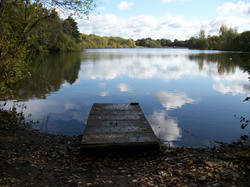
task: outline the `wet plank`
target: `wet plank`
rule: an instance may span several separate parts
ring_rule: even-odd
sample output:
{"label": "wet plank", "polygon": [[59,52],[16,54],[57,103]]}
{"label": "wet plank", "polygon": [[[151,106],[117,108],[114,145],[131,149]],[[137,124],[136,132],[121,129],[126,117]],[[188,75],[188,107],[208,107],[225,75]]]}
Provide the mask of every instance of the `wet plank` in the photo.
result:
{"label": "wet plank", "polygon": [[88,119],[84,134],[81,141],[81,148],[84,149],[111,148],[115,149],[120,148],[142,148],[146,150],[149,149],[159,149],[159,144],[158,140],[153,131],[150,125],[146,119],[143,113],[139,104],[137,103],[123,104],[95,103],[92,107]]}

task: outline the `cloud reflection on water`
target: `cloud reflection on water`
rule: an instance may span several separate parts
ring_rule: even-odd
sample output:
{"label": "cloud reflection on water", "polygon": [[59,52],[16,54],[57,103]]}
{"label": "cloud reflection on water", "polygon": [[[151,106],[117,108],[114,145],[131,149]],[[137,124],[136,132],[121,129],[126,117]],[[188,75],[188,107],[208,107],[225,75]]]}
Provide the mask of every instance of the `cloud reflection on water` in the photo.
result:
{"label": "cloud reflection on water", "polygon": [[154,111],[152,115],[147,116],[147,120],[148,120],[154,132],[159,139],[164,142],[168,142],[170,146],[173,146],[173,141],[176,141],[181,138],[181,130],[178,126],[178,123],[176,118],[171,117],[167,115],[165,110],[162,110],[158,112]]}
{"label": "cloud reflection on water", "polygon": [[244,94],[250,91],[248,90],[247,90],[244,84],[241,84],[233,82],[229,84],[227,84],[220,82],[222,83],[213,84],[213,89],[221,93],[222,94],[227,94],[231,93],[234,96],[240,94]]}
{"label": "cloud reflection on water", "polygon": [[191,98],[188,98],[186,94],[184,93],[170,93],[165,91],[161,91],[156,94],[155,93],[155,97],[162,105],[162,106],[166,108],[166,110],[170,110],[178,108],[180,108],[184,105],[188,103],[191,104],[196,102],[197,101]]}
{"label": "cloud reflection on water", "polygon": [[99,96],[100,95],[102,97],[106,97],[109,93],[110,92],[100,92]]}
{"label": "cloud reflection on water", "polygon": [[132,90],[131,86],[128,84],[123,83],[119,83],[118,85],[117,83],[117,88],[121,89],[120,90],[120,92],[131,92]]}
{"label": "cloud reflection on water", "polygon": [[198,101],[195,101],[197,100],[188,97],[186,93],[172,93],[165,91],[161,91],[155,94],[155,98],[159,101],[166,110],[162,110],[158,112],[154,111],[152,115],[147,116],[147,118],[151,126],[155,133],[160,139],[162,141],[166,143],[167,141],[168,145],[173,146],[173,142],[178,140],[182,138],[181,130],[178,126],[178,122],[177,118],[176,118],[169,116],[167,112],[174,109],[181,108],[186,104],[192,104]]}

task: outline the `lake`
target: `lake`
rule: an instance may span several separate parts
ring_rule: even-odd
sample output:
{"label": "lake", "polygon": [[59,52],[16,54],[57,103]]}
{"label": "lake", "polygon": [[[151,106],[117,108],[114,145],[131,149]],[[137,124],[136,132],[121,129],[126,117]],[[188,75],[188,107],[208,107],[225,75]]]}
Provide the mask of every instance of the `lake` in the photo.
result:
{"label": "lake", "polygon": [[32,114],[31,118],[26,119],[40,120],[40,124],[33,127],[44,132],[56,134],[74,135],[83,134],[89,112],[93,103],[123,103],[138,102],[155,133],[160,140],[169,146],[201,147],[214,145],[214,141],[227,142],[239,139],[241,135],[249,133],[249,125],[245,130],[241,129],[240,117],[243,116],[250,120],[250,102],[242,102],[250,93],[250,85],[247,72],[244,72],[244,61],[248,59],[247,55],[242,53],[177,49],[91,49],[80,52],[54,55],[37,56],[34,60],[31,78],[23,81],[16,87],[17,93],[14,101],[9,101],[6,107],[10,107],[15,103],[27,105],[27,109],[22,111],[27,115]]}

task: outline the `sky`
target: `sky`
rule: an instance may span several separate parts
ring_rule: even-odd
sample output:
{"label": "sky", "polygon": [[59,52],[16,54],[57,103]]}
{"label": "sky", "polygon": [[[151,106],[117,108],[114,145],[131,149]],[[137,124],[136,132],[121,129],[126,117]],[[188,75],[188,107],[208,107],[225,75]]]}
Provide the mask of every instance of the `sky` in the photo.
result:
{"label": "sky", "polygon": [[102,36],[116,36],[128,39],[128,38],[137,39],[146,38],[159,39],[164,38],[174,40],[174,39],[183,40],[198,36],[200,29],[204,29],[206,36],[211,35],[218,35],[220,26],[224,24],[228,27],[237,28],[240,33],[247,30],[250,30],[250,0],[170,0],[99,0],[97,3],[98,5],[96,9],[90,13],[88,19],[84,19],[76,18],[80,32],[87,34],[94,34]]}

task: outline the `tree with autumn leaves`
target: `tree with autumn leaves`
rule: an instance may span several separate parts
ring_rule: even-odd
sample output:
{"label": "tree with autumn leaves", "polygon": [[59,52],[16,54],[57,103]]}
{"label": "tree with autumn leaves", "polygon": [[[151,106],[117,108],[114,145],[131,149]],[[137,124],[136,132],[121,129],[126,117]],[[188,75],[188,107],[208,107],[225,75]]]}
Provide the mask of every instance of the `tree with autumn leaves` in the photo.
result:
{"label": "tree with autumn leaves", "polygon": [[[29,74],[29,59],[31,54],[35,52],[54,51],[69,51],[78,47],[76,42],[79,42],[79,33],[76,26],[76,23],[72,17],[70,17],[64,21],[61,21],[56,10],[67,12],[70,14],[80,16],[85,15],[89,15],[89,12],[94,9],[96,5],[94,0],[38,0],[34,1],[30,0],[0,0],[0,31],[1,29],[0,39],[0,97],[7,100],[6,95],[11,95],[13,85],[25,76]],[[71,30],[67,27],[70,26]]]}

